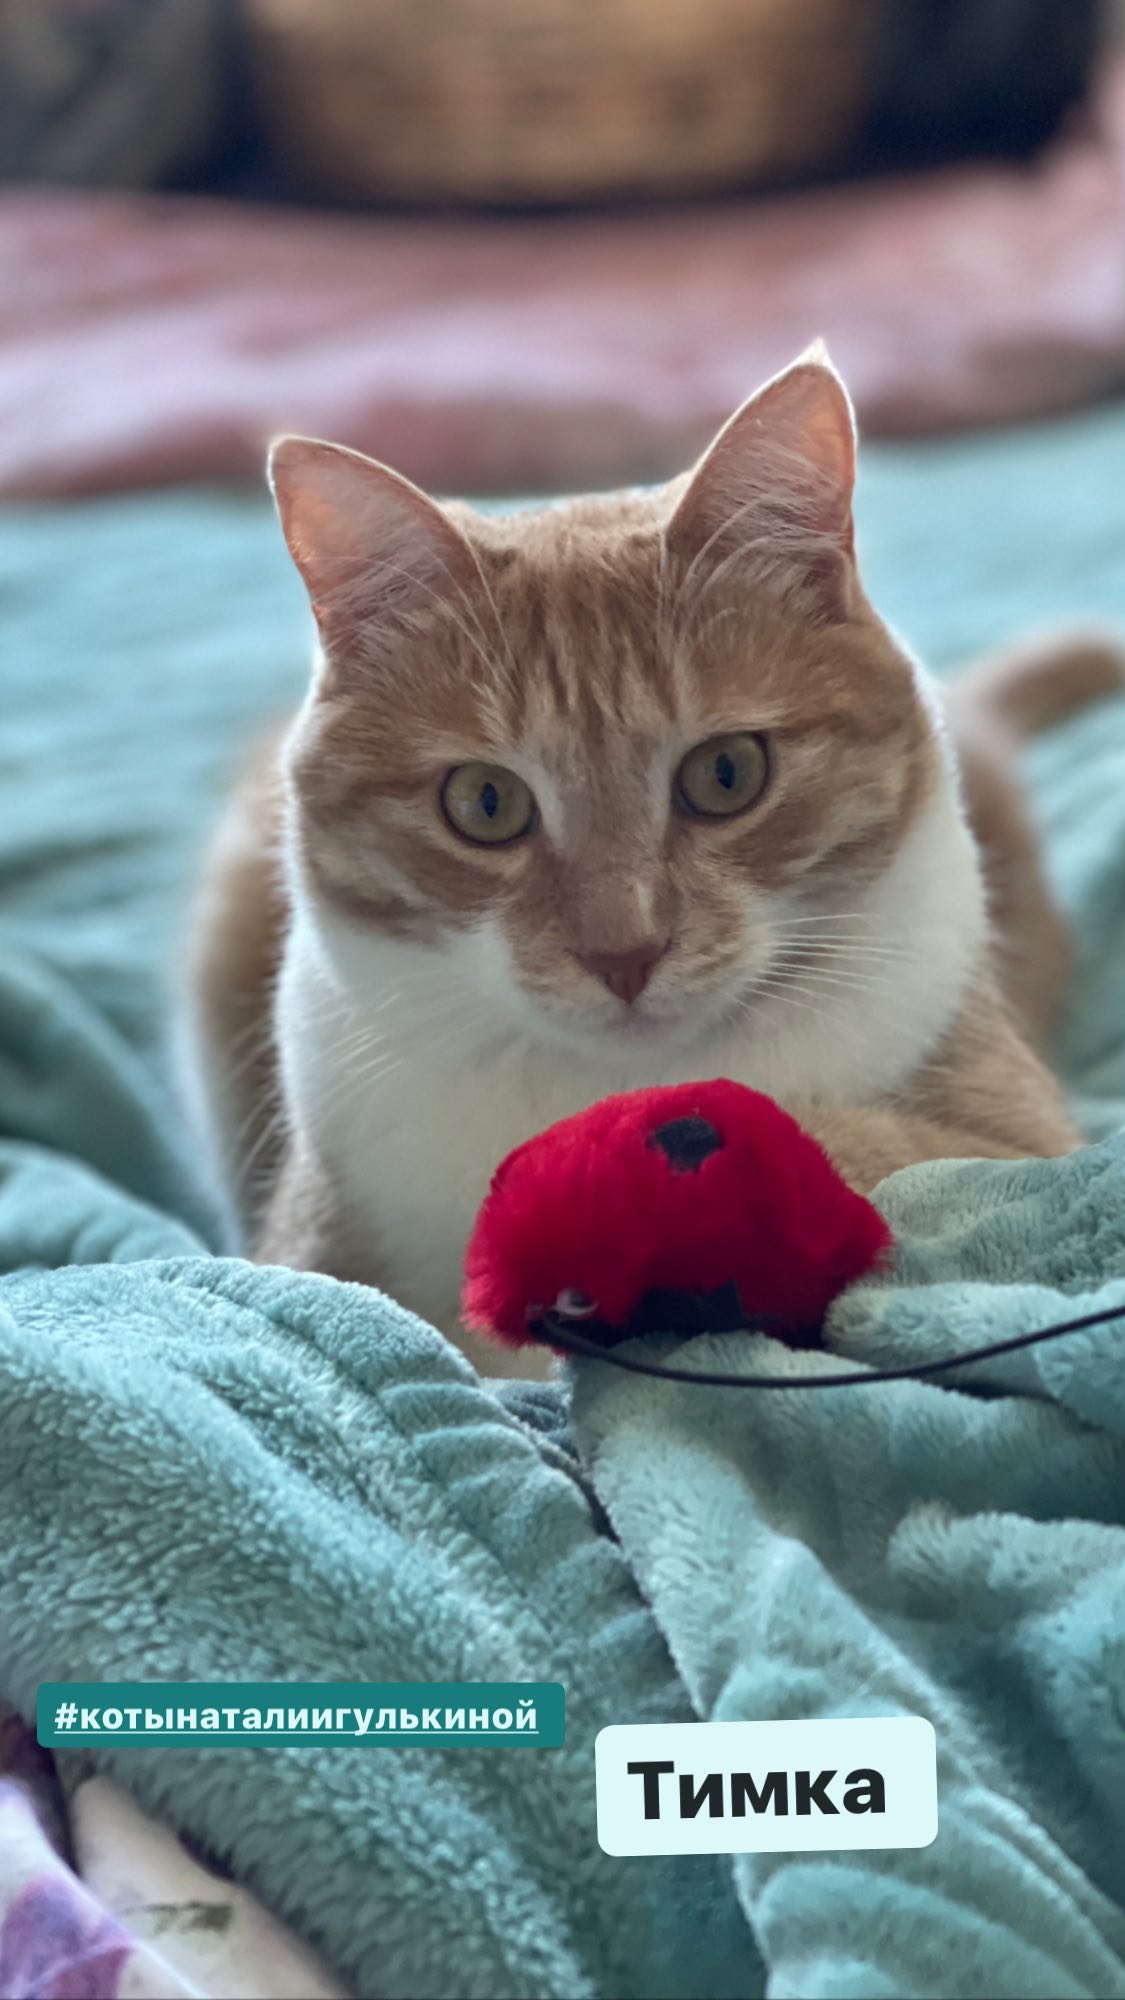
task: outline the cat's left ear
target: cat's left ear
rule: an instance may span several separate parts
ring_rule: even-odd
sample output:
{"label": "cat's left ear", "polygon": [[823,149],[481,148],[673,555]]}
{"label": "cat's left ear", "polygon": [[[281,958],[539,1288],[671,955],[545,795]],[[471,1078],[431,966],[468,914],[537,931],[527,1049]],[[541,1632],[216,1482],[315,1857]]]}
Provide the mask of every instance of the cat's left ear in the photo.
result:
{"label": "cat's left ear", "polygon": [[850,398],[822,343],[818,343],[742,405],[717,436],[688,479],[665,530],[668,549],[705,576],[723,564],[727,575],[777,585],[823,623],[846,619],[857,589],[852,508],[856,470],[856,427]]}
{"label": "cat's left ear", "polygon": [[326,647],[344,659],[365,642],[369,648],[380,633],[432,614],[434,606],[453,599],[480,574],[465,537],[436,502],[395,471],[341,445],[290,435],[274,442],[269,459],[269,480],[289,550],[303,580]]}

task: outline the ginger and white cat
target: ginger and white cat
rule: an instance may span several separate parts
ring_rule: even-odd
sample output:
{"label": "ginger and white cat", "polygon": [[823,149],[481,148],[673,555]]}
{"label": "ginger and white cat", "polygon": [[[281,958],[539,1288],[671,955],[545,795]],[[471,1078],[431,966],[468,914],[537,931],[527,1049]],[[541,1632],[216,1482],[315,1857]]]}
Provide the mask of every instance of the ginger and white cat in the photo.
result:
{"label": "ginger and white cat", "polygon": [[193,978],[201,1071],[230,1182],[254,1255],[376,1284],[453,1335],[484,1368],[499,1369],[457,1325],[460,1260],[475,1211],[499,1158],[534,1131],[608,1093],[654,1083],[726,1075],[776,1096],[814,1132],[857,1188],[926,1157],[1062,1155],[1078,1143],[1055,1083],[1029,1045],[1056,998],[1067,955],[1012,770],[1017,729],[1121,683],[1120,654],[1095,636],[996,663],[965,679],[951,702],[964,777],[936,688],[867,602],[855,563],[852,518],[856,436],[848,396],[822,350],[813,350],[742,406],[692,472],[660,490],[584,498],[497,518],[434,502],[389,469],[334,445],[288,437],[274,447],[270,472],[286,540],[314,606],[321,645],[308,697],[280,746],[250,776],[229,816],[209,878]]}

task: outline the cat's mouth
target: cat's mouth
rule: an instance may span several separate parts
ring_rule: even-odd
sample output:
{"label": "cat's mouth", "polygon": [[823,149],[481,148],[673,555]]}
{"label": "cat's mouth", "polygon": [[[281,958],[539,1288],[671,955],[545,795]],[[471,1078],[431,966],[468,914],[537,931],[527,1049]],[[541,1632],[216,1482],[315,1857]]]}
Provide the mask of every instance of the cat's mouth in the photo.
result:
{"label": "cat's mouth", "polygon": [[651,1040],[682,1026],[690,1016],[690,1010],[683,1009],[671,1012],[640,1002],[630,1006],[622,1006],[605,1019],[599,1019],[596,1032],[609,1034],[626,1043]]}
{"label": "cat's mouth", "polygon": [[627,998],[572,987],[565,991],[517,982],[528,1027],[534,1019],[539,1036],[587,1055],[650,1052],[675,1056],[736,1023],[746,1032],[751,1025],[752,999],[760,972],[756,953],[749,966],[745,955],[709,972],[709,976],[668,980],[662,977],[663,966],[647,989]]}
{"label": "cat's mouth", "polygon": [[748,1034],[756,1018],[760,1018],[785,993],[772,969],[749,977],[742,966],[736,971],[698,988],[677,993],[647,992],[631,1005],[621,1004],[590,1019],[585,1033],[622,1050],[662,1043],[678,1051],[733,1025]]}
{"label": "cat's mouth", "polygon": [[674,1052],[684,1050],[713,1033],[725,1015],[728,997],[719,991],[676,996],[646,994],[630,1004],[618,1003],[612,1007],[548,1012],[552,1036],[586,1052],[601,1050],[622,1055],[647,1050]]}

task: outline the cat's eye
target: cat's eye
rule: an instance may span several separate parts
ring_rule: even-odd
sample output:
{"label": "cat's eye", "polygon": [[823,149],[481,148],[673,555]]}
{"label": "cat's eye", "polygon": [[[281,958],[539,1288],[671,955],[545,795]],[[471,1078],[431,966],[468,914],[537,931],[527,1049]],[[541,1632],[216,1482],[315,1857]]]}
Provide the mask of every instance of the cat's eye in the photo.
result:
{"label": "cat's eye", "polygon": [[694,814],[713,818],[733,816],[747,809],[761,796],[769,774],[769,763],[764,740],[757,734],[740,732],[708,739],[691,750],[681,762],[677,776],[677,789],[681,801]]}
{"label": "cat's eye", "polygon": [[462,836],[477,843],[498,845],[516,840],[531,830],[536,814],[535,797],[522,779],[504,767],[480,761],[457,766],[448,773],[441,790],[442,809],[450,825]]}

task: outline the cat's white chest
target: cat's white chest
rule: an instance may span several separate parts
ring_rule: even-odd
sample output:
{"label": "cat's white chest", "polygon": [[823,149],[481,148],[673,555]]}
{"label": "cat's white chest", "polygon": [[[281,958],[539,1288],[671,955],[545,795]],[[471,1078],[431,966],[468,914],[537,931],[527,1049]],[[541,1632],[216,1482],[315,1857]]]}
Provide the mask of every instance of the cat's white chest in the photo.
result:
{"label": "cat's white chest", "polygon": [[454,1027],[426,1034],[424,1004],[403,1010],[368,1002],[377,1040],[371,1054],[359,1053],[311,966],[297,957],[285,979],[287,1096],[328,1177],[336,1210],[330,1229],[346,1272],[391,1292],[400,1302],[462,1342],[458,1316],[463,1258],[469,1235],[495,1169],[511,1150],[555,1122],[613,1093],[647,1085],[723,1075],[780,1092],[816,1069],[804,1037],[796,1058],[778,1043],[757,1055],[743,1034],[721,1033],[680,1059],[639,1049],[598,1060],[528,1043],[515,1034],[463,1044]]}
{"label": "cat's white chest", "polygon": [[[369,1050],[359,1049],[310,941],[297,933],[283,975],[281,1003],[286,1095],[300,1127],[326,1171],[336,1212],[326,1220],[348,1272],[390,1292],[397,1300],[457,1339],[464,1248],[493,1171],[508,1151],[544,1127],[625,1082],[607,1077],[603,1087],[562,1058],[548,1059],[507,1046],[466,1050],[449,1018],[427,1031],[425,1006],[383,1008],[377,996],[368,1003],[375,1041]],[[473,1348],[473,1359],[488,1362],[488,1353]]]}
{"label": "cat's white chest", "polygon": [[401,1301],[446,1332],[456,1331],[463,1252],[493,1171],[503,1157],[536,1130],[577,1105],[561,1087],[557,1092],[530,1091],[518,1071],[503,1064],[458,1067],[444,1063],[406,1059],[396,1077],[366,1094],[360,1089],[335,1127],[321,1138],[333,1157],[334,1170],[345,1182],[352,1216],[366,1218],[372,1231],[373,1263],[379,1282]]}

